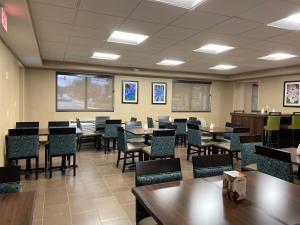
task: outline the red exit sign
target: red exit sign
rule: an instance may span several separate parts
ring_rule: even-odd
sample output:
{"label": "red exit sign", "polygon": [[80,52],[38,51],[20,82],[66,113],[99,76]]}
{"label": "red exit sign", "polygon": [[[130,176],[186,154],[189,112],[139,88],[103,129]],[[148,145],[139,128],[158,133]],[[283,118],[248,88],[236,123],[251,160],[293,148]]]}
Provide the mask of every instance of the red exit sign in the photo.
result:
{"label": "red exit sign", "polygon": [[5,31],[6,33],[8,28],[7,26],[8,20],[6,9],[5,11],[4,7],[0,7],[1,11],[1,22],[2,26]]}

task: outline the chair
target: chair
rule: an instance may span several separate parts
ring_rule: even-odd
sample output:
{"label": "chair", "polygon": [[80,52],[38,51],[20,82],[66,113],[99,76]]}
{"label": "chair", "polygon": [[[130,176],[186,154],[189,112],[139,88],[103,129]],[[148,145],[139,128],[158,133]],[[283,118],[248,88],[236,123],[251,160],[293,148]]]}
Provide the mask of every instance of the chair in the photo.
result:
{"label": "chair", "polygon": [[232,171],[233,169],[232,159],[231,159],[230,155],[226,154],[212,154],[214,155],[196,156],[192,157],[193,167],[193,174],[194,178],[200,178],[214,176],[222,175],[224,171]]}
{"label": "chair", "polygon": [[[233,128],[237,128],[241,126],[239,125],[241,124],[235,123],[226,122],[225,127],[227,129],[230,131],[233,131]],[[223,138],[227,140],[230,140],[231,138],[232,133],[224,133]]]}
{"label": "chair", "polygon": [[76,124],[77,128],[81,130],[82,132],[78,135],[78,139],[77,143],[78,151],[82,150],[81,149],[82,144],[86,143],[90,143],[93,142],[95,147],[98,149],[98,148],[97,144],[98,146],[99,142],[101,147],[101,140],[99,140],[99,138],[101,135],[101,133],[100,132],[96,132],[95,127],[91,128],[87,130],[83,129],[82,123],[81,123],[80,119],[76,118]]}
{"label": "chair", "polygon": [[[126,165],[135,165],[135,158],[138,157],[141,161],[142,159],[142,152],[141,152],[143,147],[145,147],[147,146],[142,143],[137,143],[133,144],[131,143],[127,143],[127,134],[124,129],[123,127],[117,127],[118,133],[118,157],[116,167],[120,166],[119,165],[119,161],[124,159],[122,173],[124,173]],[[131,159],[132,161],[128,163],[127,164],[127,159]],[[121,154],[122,152],[124,156],[122,159]],[[135,154],[138,153],[137,155]]]}
{"label": "chair", "polygon": [[[181,170],[180,159],[176,158],[177,159],[160,160],[150,161],[136,162],[136,173],[135,180],[136,186],[142,186],[146,185],[162,183],[174,181],[178,181],[182,180],[182,174]],[[137,200],[136,203],[136,221],[137,225],[142,225],[147,224],[145,221],[150,221],[148,224],[157,224],[150,216],[148,212],[144,208]]]}
{"label": "chair", "polygon": [[[133,133],[127,131],[126,133],[127,139],[128,142],[133,143],[143,143],[144,141],[144,139],[142,135],[138,135],[132,134]],[[125,122],[125,127],[126,131],[127,129],[131,129],[142,128],[142,122],[140,121],[128,121],[130,122]]]}
{"label": "chair", "polygon": [[35,172],[36,179],[38,179],[39,161],[39,129],[37,128],[28,128],[26,129],[9,129],[8,134],[6,137],[7,155],[8,165],[11,165],[12,160],[16,160],[16,164],[18,165],[18,160],[25,159],[26,159],[26,169],[29,174],[31,171],[31,159],[34,158],[36,163]]}
{"label": "chair", "polygon": [[175,130],[165,129],[163,130],[154,130],[153,133],[151,145],[144,148],[143,147],[143,151],[145,159],[168,158],[174,158],[175,142]]}
{"label": "chair", "polygon": [[136,122],[137,120],[137,118],[135,117],[131,117],[130,121],[132,122]]}
{"label": "chair", "polygon": [[69,121],[49,121],[48,124],[48,128],[63,127],[69,127]]}
{"label": "chair", "polygon": [[187,131],[186,133],[187,127],[187,119],[174,119],[174,124],[177,126],[176,131],[176,143],[178,144],[180,140],[180,144],[182,145],[183,143],[186,148],[186,137]]}
{"label": "chair", "polygon": [[233,114],[234,113],[239,113],[244,114],[246,112],[243,110],[234,110]]}
{"label": "chair", "polygon": [[291,161],[291,157],[290,153],[276,149],[268,147],[260,146],[256,146],[257,162],[257,171],[262,172],[289,182],[293,182],[293,167]]}
{"label": "chair", "polygon": [[286,129],[291,130],[292,134],[292,139],[293,147],[297,147],[296,144],[300,142],[300,140],[297,140],[296,142],[295,136],[295,132],[296,130],[300,130],[300,112],[294,112],[292,116],[292,120],[290,125],[285,126],[281,126],[281,128],[285,128]]}
{"label": "chair", "polygon": [[205,156],[206,154],[206,150],[211,146],[206,144],[202,141],[200,126],[193,124],[188,123],[187,125],[188,129],[187,135],[188,139],[187,156],[187,160],[189,160],[190,155],[194,154],[198,154],[198,157],[202,152]]}
{"label": "chair", "polygon": [[189,120],[188,119],[187,124],[192,124],[196,125],[201,126],[201,121],[199,120]]}
{"label": "chair", "polygon": [[21,168],[20,166],[8,166],[6,167],[0,167],[0,194],[19,192],[20,192],[22,187],[20,180],[20,176]]}
{"label": "chair", "polygon": [[96,116],[96,121],[95,119],[96,127],[96,131],[104,131],[105,127],[105,121],[110,119],[110,117],[108,116]]}
{"label": "chair", "polygon": [[263,146],[263,145],[260,134],[256,136],[240,136],[241,150],[241,170],[244,171],[253,171],[257,170],[257,156],[255,152],[255,146]]}
{"label": "chair", "polygon": [[197,118],[195,117],[189,117],[189,119],[187,120],[192,121],[197,121]]}
{"label": "chair", "polygon": [[171,117],[167,116],[158,116],[158,123],[159,129],[161,129],[165,128],[166,124],[170,123],[169,118]]}
{"label": "chair", "polygon": [[[280,129],[281,113],[279,112],[270,112],[267,119],[267,124],[264,128],[265,133],[265,137],[264,139],[266,143],[267,146],[271,147],[273,145],[277,145],[275,146],[279,147],[279,133]],[[272,138],[274,133],[276,134],[276,140],[273,142]]]}
{"label": "chair", "polygon": [[73,175],[76,176],[76,137],[77,139],[76,132],[76,128],[50,128],[49,131],[49,138],[48,136],[49,142],[49,173],[50,171],[49,178],[53,177],[52,176],[52,158],[55,157],[62,157],[62,171],[66,167],[65,162],[66,157],[69,157],[73,156]]}
{"label": "chair", "polygon": [[29,128],[39,128],[39,122],[16,122],[16,129]]}
{"label": "chair", "polygon": [[154,123],[152,118],[148,117],[147,118],[147,127],[150,128],[154,128]]}
{"label": "chair", "polygon": [[117,127],[121,126],[122,121],[120,120],[106,120],[105,128],[104,130],[104,134],[102,134],[103,140],[104,138],[105,153],[105,155],[108,149],[109,151],[110,144],[111,139],[113,142],[113,149],[115,149],[116,145],[116,141],[118,137],[118,134]]}

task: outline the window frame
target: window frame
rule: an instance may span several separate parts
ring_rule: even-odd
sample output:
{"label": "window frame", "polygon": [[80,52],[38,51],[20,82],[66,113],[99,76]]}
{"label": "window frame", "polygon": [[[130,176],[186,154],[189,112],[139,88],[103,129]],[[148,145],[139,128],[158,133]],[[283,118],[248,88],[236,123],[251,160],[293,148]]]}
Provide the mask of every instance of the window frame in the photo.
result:
{"label": "window frame", "polygon": [[[55,82],[55,106],[56,112],[114,112],[115,106],[114,108],[115,100],[115,86],[114,84],[115,80],[113,75],[102,75],[90,73],[78,72],[62,72],[56,71]],[[63,110],[65,109],[58,109],[57,92],[58,88],[57,83],[58,79],[58,75],[76,76],[80,75],[78,74],[85,76],[84,86],[85,86],[84,104],[84,108],[83,110],[69,109]],[[89,77],[102,78],[111,78],[112,80],[112,110],[102,110],[94,109],[96,110],[88,109],[87,104],[87,94],[88,90],[87,89],[88,83],[87,81]]]}
{"label": "window frame", "polygon": [[[197,81],[181,80],[172,80],[172,99],[171,112],[179,113],[183,112],[181,113],[193,112],[191,113],[202,112],[211,112],[211,109],[212,103],[211,105],[212,97],[211,90],[212,82],[210,81]],[[173,95],[174,87],[174,83],[187,83],[196,84],[194,83],[201,84],[208,84],[210,85],[209,102],[209,108],[210,110],[189,110],[177,111],[173,109]]]}

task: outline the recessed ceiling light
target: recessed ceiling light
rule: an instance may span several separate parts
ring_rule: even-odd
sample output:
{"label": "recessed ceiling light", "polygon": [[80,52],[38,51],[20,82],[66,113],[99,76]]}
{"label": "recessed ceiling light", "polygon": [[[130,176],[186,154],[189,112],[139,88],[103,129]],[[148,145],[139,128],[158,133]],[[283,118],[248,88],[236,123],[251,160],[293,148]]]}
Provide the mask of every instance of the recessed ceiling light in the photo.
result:
{"label": "recessed ceiling light", "polygon": [[162,61],[157,63],[158,65],[173,66],[181,65],[182,64],[186,62],[177,60],[172,60],[164,59],[166,60],[162,60]]}
{"label": "recessed ceiling light", "polygon": [[141,43],[146,40],[150,36],[139,34],[131,33],[116,31],[114,31],[108,39],[107,41],[110,42],[125,44],[133,45],[137,45]]}
{"label": "recessed ceiling light", "polygon": [[117,60],[119,57],[120,59],[120,55],[108,53],[100,52],[94,52],[94,53],[91,58],[101,59],[106,60]]}
{"label": "recessed ceiling light", "polygon": [[207,0],[150,0],[152,1],[159,2],[175,6],[188,9],[192,9],[198,6],[205,1]]}
{"label": "recessed ceiling light", "polygon": [[208,68],[210,69],[219,70],[228,70],[232,69],[237,68],[237,66],[224,64],[220,64],[213,67]]}
{"label": "recessed ceiling light", "polygon": [[270,26],[284,29],[293,30],[299,30],[300,28],[300,13],[297,13],[282,19],[275,21],[266,25]]}
{"label": "recessed ceiling light", "polygon": [[269,60],[273,61],[284,60],[286,59],[298,57],[297,55],[288,54],[286,53],[273,53],[275,54],[271,54],[261,57],[260,57],[257,59]]}
{"label": "recessed ceiling light", "polygon": [[193,51],[197,52],[201,52],[211,54],[217,54],[228,51],[234,49],[234,47],[230,46],[214,44],[209,44],[205,45],[197,49],[193,50]]}

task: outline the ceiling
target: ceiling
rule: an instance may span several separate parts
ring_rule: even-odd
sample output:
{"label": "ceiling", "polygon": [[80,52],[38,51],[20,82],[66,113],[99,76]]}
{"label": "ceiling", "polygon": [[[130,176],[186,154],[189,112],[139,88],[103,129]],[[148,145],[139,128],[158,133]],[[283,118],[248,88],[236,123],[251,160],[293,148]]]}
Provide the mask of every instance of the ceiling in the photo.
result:
{"label": "ceiling", "polygon": [[[42,59],[67,62],[125,67],[204,73],[236,74],[240,73],[294,65],[299,64],[299,58],[274,62],[256,59],[270,53],[281,51],[300,55],[300,33],[266,26],[266,24],[300,11],[300,0],[208,0],[192,11],[147,0],[29,0],[29,4]],[[151,36],[140,45],[136,46],[105,42],[114,30],[144,34]],[[192,52],[196,48],[209,43],[223,44],[236,47],[235,49],[221,54],[215,55]],[[121,58],[116,61],[107,61],[90,58],[95,51],[102,51],[120,54]],[[185,61],[187,63],[174,67],[168,67],[155,64],[165,58]],[[224,72],[207,69],[218,64],[230,64],[238,66],[235,70]]]}

